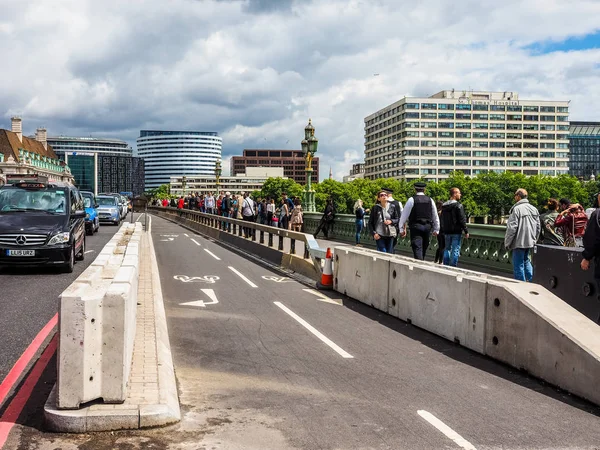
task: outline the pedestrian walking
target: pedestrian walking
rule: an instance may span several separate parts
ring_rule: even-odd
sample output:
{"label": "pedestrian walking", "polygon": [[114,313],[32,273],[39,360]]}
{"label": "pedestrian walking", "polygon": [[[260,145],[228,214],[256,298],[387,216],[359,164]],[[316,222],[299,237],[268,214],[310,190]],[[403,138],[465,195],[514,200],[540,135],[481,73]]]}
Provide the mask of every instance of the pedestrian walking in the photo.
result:
{"label": "pedestrian walking", "polygon": [[278,221],[278,227],[282,229],[288,229],[289,221],[289,208],[287,202],[285,198],[282,198],[279,205],[278,212],[279,210]]}
{"label": "pedestrian walking", "polygon": [[[442,264],[444,255],[445,247],[445,238],[444,233],[442,227],[440,227],[440,231],[437,236],[437,246],[436,253],[434,259],[434,263]],[[442,210],[443,202],[437,200],[436,205],[437,212],[441,222],[441,214]]]}
{"label": "pedestrian walking", "polygon": [[411,246],[413,253],[415,259],[424,260],[430,241],[430,235],[438,236],[440,224],[435,203],[430,197],[425,194],[426,183],[422,182],[418,182],[414,184],[416,194],[408,199],[400,218],[399,227],[402,237],[406,237],[406,225],[408,224],[410,235]]}
{"label": "pedestrian walking", "polygon": [[206,213],[210,214],[214,214],[214,210],[216,205],[215,198],[212,193],[213,192],[209,192],[205,197],[204,199],[204,203],[206,211]]}
{"label": "pedestrian walking", "polygon": [[361,234],[363,230],[365,224],[364,223],[365,214],[370,212],[363,207],[363,201],[359,198],[355,203],[353,208],[355,215],[356,234],[355,239],[357,246],[361,246],[360,242]]}
{"label": "pedestrian walking", "polygon": [[[245,222],[255,222],[256,216],[257,216],[256,205],[254,201],[250,197],[248,193],[243,193],[242,212],[242,217]],[[253,230],[248,227],[244,227],[244,235],[247,239],[251,235],[253,235]]]}
{"label": "pedestrian walking", "polygon": [[548,211],[540,216],[541,225],[540,242],[545,245],[550,245],[563,246],[564,242],[560,229],[556,227],[555,222],[559,214],[558,210],[559,206],[559,202],[553,198],[547,200],[547,207]]}
{"label": "pedestrian walking", "polygon": [[301,232],[302,227],[303,223],[303,211],[300,200],[297,197],[294,201],[294,208],[291,213],[290,226],[292,231]]}
{"label": "pedestrian walking", "polygon": [[393,253],[393,239],[397,234],[397,226],[399,219],[399,212],[396,205],[387,201],[388,193],[382,190],[378,194],[378,199],[379,203],[374,206],[369,218],[369,230],[376,242],[378,252]]}
{"label": "pedestrian walking", "polygon": [[274,221],[276,208],[275,202],[273,198],[268,199],[267,208],[267,225],[277,227],[277,225]]}
{"label": "pedestrian walking", "polygon": [[321,218],[317,228],[314,234],[314,237],[317,238],[319,232],[323,231],[326,239],[328,239],[329,234],[333,225],[335,217],[335,211],[332,198],[328,198],[327,202],[323,216]]}
{"label": "pedestrian walking", "polygon": [[443,204],[441,216],[441,229],[443,233],[445,242],[445,249],[443,259],[443,264],[456,267],[459,259],[462,241],[462,234],[465,233],[465,238],[469,239],[469,234],[466,221],[466,216],[463,205],[460,202],[461,196],[461,192],[459,188],[450,188],[450,199]]}
{"label": "pedestrian walking", "polygon": [[515,203],[510,211],[506,226],[506,232],[504,242],[505,249],[512,250],[513,270],[515,280],[527,281],[531,282],[533,277],[533,267],[530,260],[530,253],[536,242],[540,233],[541,225],[539,213],[535,207],[529,203],[527,190],[521,188],[516,191],[514,196]]}
{"label": "pedestrian walking", "polygon": [[583,247],[583,238],[588,220],[586,213],[580,204],[570,204],[559,213],[555,220],[554,224],[556,229],[560,229],[564,240],[564,246],[569,247]]}

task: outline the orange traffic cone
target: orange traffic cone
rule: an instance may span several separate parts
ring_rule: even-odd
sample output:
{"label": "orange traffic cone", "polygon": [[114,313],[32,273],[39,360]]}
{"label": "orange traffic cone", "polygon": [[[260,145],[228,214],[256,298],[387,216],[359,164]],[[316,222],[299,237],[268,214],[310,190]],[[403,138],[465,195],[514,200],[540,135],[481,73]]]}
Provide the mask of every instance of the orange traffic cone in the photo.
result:
{"label": "orange traffic cone", "polygon": [[327,248],[326,257],[321,279],[320,283],[317,283],[317,287],[320,289],[333,289],[333,283],[332,260],[332,253],[330,248]]}

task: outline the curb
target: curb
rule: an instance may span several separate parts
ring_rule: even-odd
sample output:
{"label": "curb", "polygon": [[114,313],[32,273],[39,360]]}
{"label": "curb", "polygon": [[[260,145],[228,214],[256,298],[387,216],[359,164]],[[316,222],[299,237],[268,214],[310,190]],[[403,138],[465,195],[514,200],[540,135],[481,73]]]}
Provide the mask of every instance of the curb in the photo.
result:
{"label": "curb", "polygon": [[162,426],[180,421],[181,415],[166,319],[156,256],[150,231],[146,230],[146,236],[150,257],[155,323],[159,396],[159,403],[150,405],[126,404],[101,404],[95,403],[76,410],[58,410],[57,405],[57,385],[55,384],[44,408],[44,417],[46,427],[53,431],[72,433],[83,433],[97,431],[111,431]]}

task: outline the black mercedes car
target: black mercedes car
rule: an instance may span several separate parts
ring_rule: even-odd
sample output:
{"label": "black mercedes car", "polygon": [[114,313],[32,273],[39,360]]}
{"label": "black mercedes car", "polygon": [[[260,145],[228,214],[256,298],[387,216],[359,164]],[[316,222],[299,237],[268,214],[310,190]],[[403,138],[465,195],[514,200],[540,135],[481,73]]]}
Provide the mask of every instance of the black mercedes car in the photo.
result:
{"label": "black mercedes car", "polygon": [[64,182],[53,182],[24,181],[0,187],[0,266],[31,265],[57,265],[65,272],[72,272],[76,260],[83,260],[85,255],[85,219],[86,215],[82,196],[76,187]]}

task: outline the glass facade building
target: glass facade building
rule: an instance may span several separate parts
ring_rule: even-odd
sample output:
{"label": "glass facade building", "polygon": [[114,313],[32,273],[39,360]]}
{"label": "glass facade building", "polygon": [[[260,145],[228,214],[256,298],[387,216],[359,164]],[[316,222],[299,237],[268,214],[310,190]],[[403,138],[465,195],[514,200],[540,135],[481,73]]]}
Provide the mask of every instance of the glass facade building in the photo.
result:
{"label": "glass facade building", "polygon": [[575,176],[588,179],[593,175],[597,178],[600,171],[600,122],[576,122],[574,121],[570,123],[569,145],[569,173]]}
{"label": "glass facade building", "polygon": [[183,176],[192,177],[205,175],[214,176],[216,161],[221,159],[222,139],[216,132],[182,131],[141,130],[140,136],[137,140],[137,156],[144,159],[145,165],[145,184],[146,190],[156,188],[163,184],[169,184],[172,177],[179,177]]}
{"label": "glass facade building", "polygon": [[81,189],[97,193],[104,192],[134,192],[134,195],[141,195],[144,191],[144,162],[138,158],[133,157],[133,150],[126,141],[88,137],[69,137],[61,136],[48,138],[48,142],[54,149],[58,157],[69,165],[75,180],[74,184]]}
{"label": "glass facade building", "polygon": [[440,91],[430,97],[418,98],[404,98],[365,118],[365,179],[383,178],[440,180],[448,177],[451,172],[460,170],[467,175],[475,175],[479,173],[512,171],[529,175],[539,174],[552,176],[568,172],[569,154],[569,101],[521,100],[516,92],[455,91]]}

